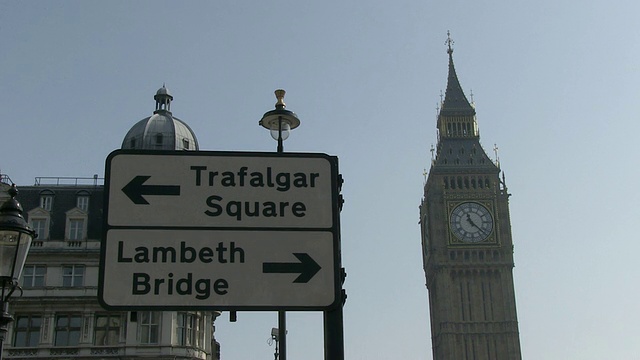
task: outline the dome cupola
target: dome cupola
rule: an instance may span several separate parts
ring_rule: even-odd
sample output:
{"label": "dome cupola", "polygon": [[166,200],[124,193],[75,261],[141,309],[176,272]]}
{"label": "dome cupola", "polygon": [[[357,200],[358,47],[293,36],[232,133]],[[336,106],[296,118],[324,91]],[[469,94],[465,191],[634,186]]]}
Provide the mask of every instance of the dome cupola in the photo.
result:
{"label": "dome cupola", "polygon": [[162,88],[158,89],[154,98],[156,101],[156,109],[155,113],[162,110],[169,111],[170,113],[170,104],[173,99],[173,97],[163,83]]}
{"label": "dome cupola", "polygon": [[187,124],[181,120],[173,116],[170,110],[170,105],[173,98],[168,89],[163,84],[154,97],[156,101],[156,108],[152,116],[142,119],[133,126],[126,135],[122,144],[122,149],[166,150],[199,150],[197,139],[195,134]]}

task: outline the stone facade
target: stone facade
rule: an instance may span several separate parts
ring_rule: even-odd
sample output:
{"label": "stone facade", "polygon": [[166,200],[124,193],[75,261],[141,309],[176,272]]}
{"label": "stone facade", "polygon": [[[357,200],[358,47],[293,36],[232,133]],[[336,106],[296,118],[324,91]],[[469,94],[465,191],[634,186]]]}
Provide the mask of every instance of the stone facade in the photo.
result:
{"label": "stone facade", "polygon": [[22,296],[13,295],[9,310],[15,320],[10,327],[5,344],[4,356],[9,359],[63,358],[92,359],[133,359],[137,358],[219,360],[219,345],[215,340],[213,322],[220,313],[195,311],[173,312],[168,311],[110,312],[101,308],[97,299],[102,219],[102,201],[104,189],[99,178],[87,179],[58,179],[54,182],[38,181],[35,186],[20,186],[17,198],[22,204],[28,222],[40,235],[33,243],[21,278]]}

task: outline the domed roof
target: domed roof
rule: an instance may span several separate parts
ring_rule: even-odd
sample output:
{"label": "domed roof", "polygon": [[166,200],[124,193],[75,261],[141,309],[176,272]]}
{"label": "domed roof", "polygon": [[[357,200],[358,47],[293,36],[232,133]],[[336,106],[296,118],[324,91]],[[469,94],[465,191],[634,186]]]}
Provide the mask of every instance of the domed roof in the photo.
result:
{"label": "domed roof", "polygon": [[157,90],[155,98],[159,95],[167,95],[172,97],[169,91],[165,86],[163,83],[163,87]]}
{"label": "domed roof", "polygon": [[170,110],[170,102],[174,99],[164,85],[159,89],[154,97],[156,101],[156,109],[153,115],[139,121],[129,130],[124,139],[122,145],[122,149],[168,150],[199,150],[197,139],[195,134],[187,124],[181,120],[173,116]]}

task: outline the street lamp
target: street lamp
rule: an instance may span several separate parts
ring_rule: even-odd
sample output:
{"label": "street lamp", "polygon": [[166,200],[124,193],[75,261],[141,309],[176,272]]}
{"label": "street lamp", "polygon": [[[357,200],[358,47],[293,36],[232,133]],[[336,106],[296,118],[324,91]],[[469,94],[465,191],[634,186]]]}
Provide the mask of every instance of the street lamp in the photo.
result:
{"label": "street lamp", "polygon": [[14,183],[8,191],[10,198],[0,206],[0,283],[2,288],[0,291],[0,306],[2,313],[0,316],[0,360],[2,359],[2,354],[3,346],[9,324],[15,319],[8,313],[8,300],[16,289],[19,288],[18,281],[21,275],[32,240],[37,237],[36,232],[28,226],[22,215],[23,211],[22,207],[15,197],[18,192]]}
{"label": "street lamp", "polygon": [[[278,141],[277,150],[278,153],[283,153],[283,141],[289,137],[290,130],[297,128],[300,124],[300,120],[294,112],[287,110],[284,102],[285,90],[279,89],[274,91],[277,101],[275,105],[275,109],[265,113],[258,124],[270,130],[271,135],[273,139]],[[278,337],[275,344],[280,343],[280,351],[278,354],[280,360],[286,360],[286,312],[283,310],[278,310]]]}
{"label": "street lamp", "polygon": [[272,110],[264,114],[262,118],[259,122],[260,125],[270,130],[272,138],[278,141],[277,153],[283,153],[283,141],[287,139],[291,130],[295,129],[300,125],[300,121],[296,114],[289,110],[285,110],[286,106],[284,102],[285,90],[279,89],[274,91],[278,102],[275,105],[275,110]]}

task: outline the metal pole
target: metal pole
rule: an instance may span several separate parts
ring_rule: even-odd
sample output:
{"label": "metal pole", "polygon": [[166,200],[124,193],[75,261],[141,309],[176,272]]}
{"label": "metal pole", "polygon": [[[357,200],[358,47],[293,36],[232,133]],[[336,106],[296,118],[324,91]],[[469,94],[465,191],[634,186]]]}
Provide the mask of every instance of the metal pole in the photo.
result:
{"label": "metal pole", "polygon": [[344,347],[343,324],[343,306],[341,303],[337,308],[323,312],[324,318],[324,326],[325,360],[344,360]]}
{"label": "metal pole", "polygon": [[[286,314],[284,310],[278,310],[278,328],[280,345],[279,354],[279,360],[286,360]],[[277,153],[283,153],[282,125],[282,116],[278,116],[278,142]]]}
{"label": "metal pole", "polygon": [[[0,315],[0,360],[2,360],[3,356],[3,347],[6,336],[8,329],[8,325],[14,320],[12,316],[8,313],[8,301],[0,301],[0,308],[2,312]],[[4,292],[4,287],[2,291]],[[4,293],[3,295],[4,298]]]}
{"label": "metal pole", "polygon": [[[324,328],[324,343],[325,347],[324,360],[344,360],[344,341],[343,310],[346,299],[346,292],[342,287],[346,278],[346,271],[342,267],[340,255],[341,243],[338,231],[338,241],[337,248],[338,254],[336,267],[340,272],[340,300],[338,306],[332,309],[323,312]],[[338,211],[342,211],[342,195],[339,196],[340,201],[337,205]],[[338,190],[341,191],[342,179],[341,175],[339,175],[338,182]],[[336,216],[336,228],[340,229],[340,217]]]}
{"label": "metal pole", "polygon": [[282,153],[283,152],[283,148],[282,129],[282,118],[280,115],[278,118],[278,138],[277,151],[278,153]]}
{"label": "metal pole", "polygon": [[283,310],[278,310],[278,329],[280,345],[279,354],[279,360],[286,360],[286,312]]}

